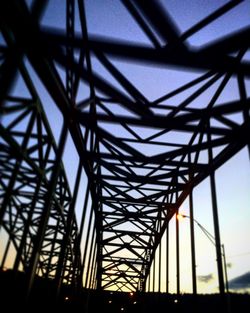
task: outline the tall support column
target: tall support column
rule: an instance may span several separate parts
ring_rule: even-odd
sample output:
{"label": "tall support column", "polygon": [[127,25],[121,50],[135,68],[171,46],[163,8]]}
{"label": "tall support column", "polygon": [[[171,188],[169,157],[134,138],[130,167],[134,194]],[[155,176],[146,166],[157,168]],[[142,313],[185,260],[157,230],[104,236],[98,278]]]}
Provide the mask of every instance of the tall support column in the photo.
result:
{"label": "tall support column", "polygon": [[156,275],[155,271],[156,273],[155,268],[156,262],[155,261],[155,257],[154,255],[153,266],[153,292],[155,292],[155,277],[156,276],[155,273]]}
{"label": "tall support column", "polygon": [[[176,219],[176,292],[179,297],[180,291],[180,267],[179,250],[179,221],[176,217],[175,221]],[[178,214],[178,211],[177,210],[176,215]]]}
{"label": "tall support column", "polygon": [[148,292],[150,292],[151,288],[151,269],[149,270],[148,279]]}
{"label": "tall support column", "polygon": [[219,286],[220,294],[224,294],[225,288],[224,284],[223,269],[222,261],[220,236],[219,225],[218,211],[217,202],[216,190],[215,179],[215,175],[213,171],[210,175],[210,179],[211,193],[212,199],[213,217],[214,223],[215,243],[216,247],[217,265],[218,274]]}
{"label": "tall support column", "polygon": [[161,243],[160,241],[159,248],[159,264],[158,275],[159,273],[158,278],[158,292],[161,292]]}
{"label": "tall support column", "polygon": [[166,292],[168,295],[169,291],[169,225],[168,223],[166,230]]}
{"label": "tall support column", "polygon": [[29,299],[32,288],[34,282],[34,278],[36,273],[39,256],[45,233],[50,213],[53,200],[54,192],[56,187],[61,166],[61,161],[67,137],[68,130],[64,123],[60,138],[59,145],[56,154],[55,162],[53,170],[49,184],[45,202],[44,207],[43,213],[41,217],[38,229],[37,235],[34,240],[34,246],[32,252],[29,266],[28,271],[28,284],[27,289],[26,300]]}
{"label": "tall support column", "polygon": [[97,253],[97,277],[96,275],[97,283],[97,289],[100,290],[102,289],[102,250],[101,239],[103,238],[103,234],[101,230],[102,221],[101,218],[102,218],[100,213],[98,210],[95,215],[96,219],[96,227],[97,231],[99,229],[96,234]]}
{"label": "tall support column", "polygon": [[[221,242],[220,238],[219,221],[218,213],[217,200],[216,190],[215,175],[214,170],[211,170],[210,177],[210,182],[211,196],[212,202],[213,220],[214,224],[215,244],[216,249],[217,265],[219,288],[220,294],[223,295],[225,291],[224,281],[223,270],[222,258],[221,249]],[[208,160],[211,167],[213,159],[213,154],[211,144],[210,145],[208,149]],[[208,143],[211,143],[211,137],[210,132],[208,132]],[[209,123],[208,126],[209,128]]]}
{"label": "tall support column", "polygon": [[195,246],[195,242],[194,227],[194,223],[193,204],[193,190],[191,190],[189,195],[189,199],[190,217],[190,229],[191,247],[191,254],[192,272],[192,279],[193,295],[196,295],[197,293],[196,271],[196,265]]}
{"label": "tall support column", "polygon": [[[77,239],[77,243],[76,248],[78,256],[79,255],[81,255],[81,248],[80,250],[82,237],[83,232],[83,228],[85,223],[85,219],[87,210],[88,201],[90,192],[89,187],[89,183],[86,188],[85,197],[82,212],[81,222],[79,231]],[[79,264],[80,269],[77,275],[78,275],[78,287],[80,291],[82,286],[83,270],[83,266],[81,260],[80,261],[81,264]],[[78,261],[79,260],[75,259],[75,262],[78,263]],[[76,265],[77,267],[77,264]]]}

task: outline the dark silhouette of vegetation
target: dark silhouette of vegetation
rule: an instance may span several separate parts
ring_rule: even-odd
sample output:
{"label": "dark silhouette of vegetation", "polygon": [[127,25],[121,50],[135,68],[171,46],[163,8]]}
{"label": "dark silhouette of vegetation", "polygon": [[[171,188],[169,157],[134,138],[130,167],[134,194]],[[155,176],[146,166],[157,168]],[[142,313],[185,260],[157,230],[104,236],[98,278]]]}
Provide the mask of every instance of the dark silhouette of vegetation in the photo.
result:
{"label": "dark silhouette of vegetation", "polygon": [[29,312],[36,310],[48,310],[55,309],[61,312],[73,311],[73,310],[86,313],[96,313],[100,312],[105,313],[125,312],[134,313],[144,313],[155,312],[159,313],[163,312],[178,313],[186,312],[199,313],[223,312],[227,313],[250,312],[250,294],[242,294],[230,293],[230,296],[226,295],[223,300],[219,294],[202,294],[195,296],[191,294],[183,294],[178,297],[174,294],[158,293],[143,293],[145,292],[131,293],[89,290],[84,289],[78,290],[66,285],[62,286],[61,293],[57,299],[55,299],[55,291],[56,286],[52,280],[36,277],[34,287],[30,298],[27,302],[25,297],[26,283],[26,278],[25,274],[21,272],[15,273],[10,270],[4,271],[0,271],[0,289],[2,305],[6,306],[10,312],[17,307],[20,309],[24,309]]}

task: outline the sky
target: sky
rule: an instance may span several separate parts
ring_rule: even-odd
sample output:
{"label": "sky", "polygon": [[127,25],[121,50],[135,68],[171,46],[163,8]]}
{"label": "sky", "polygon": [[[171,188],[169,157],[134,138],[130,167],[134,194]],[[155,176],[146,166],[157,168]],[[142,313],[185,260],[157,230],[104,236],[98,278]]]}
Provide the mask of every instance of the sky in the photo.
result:
{"label": "sky", "polygon": [[[250,291],[250,282],[249,278],[250,266],[250,247],[249,243],[250,231],[249,227],[250,213],[250,194],[249,190],[250,182],[249,151],[245,148],[215,172],[220,224],[221,241],[225,247],[229,285],[233,291]],[[141,43],[149,44],[148,39],[133,20],[119,0],[86,0],[85,4],[87,15],[87,22],[89,33],[99,35]],[[169,91],[178,87],[199,76],[200,73],[155,67],[148,68],[142,65],[114,60],[114,64],[150,101],[154,101]],[[212,12],[228,2],[220,0],[195,0],[190,2],[183,0],[159,0],[174,20],[181,34]],[[215,249],[213,245],[199,228],[195,224],[196,262],[198,293],[209,293],[218,292],[218,286]],[[233,10],[211,25],[191,37],[187,42],[194,47],[199,47],[249,25],[250,17],[250,0],[246,0]],[[213,225],[209,179],[207,179],[194,189],[194,218],[209,231],[213,234]],[[189,230],[189,219],[185,219],[180,222],[180,247],[181,293],[191,292],[191,260]],[[57,142],[62,124],[61,114],[28,63],[27,63],[40,96]],[[64,28],[65,18],[63,14],[65,7],[65,2],[60,0],[50,0],[41,25]],[[72,140],[69,135],[63,158],[65,170],[69,178],[69,183],[72,191],[78,163],[78,156]],[[170,223],[170,275],[169,284],[170,292],[176,292],[175,241],[175,222],[174,217]],[[220,98],[219,103],[235,100],[239,97],[236,86],[236,81],[232,78]],[[81,217],[83,201],[86,187],[86,175],[82,175],[80,188],[83,192],[79,193],[76,206],[76,215],[79,223]],[[95,71],[120,89],[120,87],[97,60],[93,58],[92,64]],[[166,291],[165,254],[165,236],[162,238],[162,268],[161,291]],[[193,103],[191,107],[199,107],[202,102],[206,103],[213,92],[212,88]],[[12,94],[25,93],[25,88],[20,79],[16,84]],[[180,208],[179,212],[189,216],[188,198]],[[172,135],[173,142],[187,140],[178,134]],[[172,100],[174,105],[187,95],[184,93]],[[113,105],[112,109],[116,113],[123,114],[122,109]],[[145,154],[151,155],[153,151],[145,147]],[[250,81],[246,81],[248,89],[248,97],[250,92]],[[80,30],[80,26],[77,21],[75,30]],[[109,126],[109,132],[118,130]],[[159,262],[156,251],[156,265]],[[80,94],[78,100],[85,97]],[[11,259],[8,264],[11,268]],[[158,273],[158,264],[155,271]],[[87,211],[89,216],[90,206]],[[80,19],[76,15],[76,21]],[[245,58],[249,58],[248,52]],[[241,118],[234,116],[236,120]],[[145,137],[150,134],[144,133]],[[63,78],[64,73],[60,72]]]}

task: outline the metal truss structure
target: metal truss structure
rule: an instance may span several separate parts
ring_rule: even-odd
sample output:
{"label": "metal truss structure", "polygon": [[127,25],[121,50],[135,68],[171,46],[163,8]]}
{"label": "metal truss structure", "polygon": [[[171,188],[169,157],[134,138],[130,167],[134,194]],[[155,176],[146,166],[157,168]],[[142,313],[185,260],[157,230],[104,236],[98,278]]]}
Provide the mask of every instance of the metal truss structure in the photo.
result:
{"label": "metal truss structure", "polygon": [[[0,170],[1,202],[0,221],[8,236],[8,241],[2,261],[3,266],[12,243],[16,251],[13,269],[27,272],[30,289],[36,274],[56,281],[59,290],[62,283],[76,284],[84,278],[84,287],[91,288],[125,290],[144,290],[157,249],[170,221],[186,198],[192,197],[192,189],[206,178],[210,177],[213,208],[220,291],[224,290],[219,228],[216,198],[215,171],[245,146],[249,146],[250,118],[249,112],[250,102],[245,81],[250,77],[250,62],[244,58],[249,48],[250,28],[245,28],[197,48],[189,44],[190,38],[240,5],[243,1],[230,1],[184,32],[180,32],[164,7],[157,1],[122,0],[121,4],[149,41],[145,44],[91,35],[88,30],[87,15],[83,1],[67,0],[62,6],[65,16],[65,25],[60,25],[60,29],[45,26],[41,23],[42,17],[49,8],[47,1],[8,0],[0,2],[0,25],[1,29],[0,56],[1,68],[0,85],[1,109]],[[138,88],[145,69],[166,71],[166,90],[152,100]],[[79,157],[79,165],[72,193],[65,172],[62,156],[66,154],[65,143],[70,134]],[[48,121],[44,108],[44,98],[41,91],[35,84],[38,80],[61,113],[63,124],[59,140],[54,140],[53,127]],[[77,226],[75,209],[77,196],[83,171],[87,175],[87,183],[81,223]],[[175,69],[180,74],[190,73],[189,78],[169,90],[168,69]],[[125,66],[138,66],[142,73],[129,79]],[[237,98],[223,100],[223,92],[233,84]],[[22,80],[23,89],[14,93],[15,83]],[[86,212],[90,210],[87,224]],[[83,240],[85,244],[83,251],[81,245]],[[153,84],[150,88],[158,90]]]}

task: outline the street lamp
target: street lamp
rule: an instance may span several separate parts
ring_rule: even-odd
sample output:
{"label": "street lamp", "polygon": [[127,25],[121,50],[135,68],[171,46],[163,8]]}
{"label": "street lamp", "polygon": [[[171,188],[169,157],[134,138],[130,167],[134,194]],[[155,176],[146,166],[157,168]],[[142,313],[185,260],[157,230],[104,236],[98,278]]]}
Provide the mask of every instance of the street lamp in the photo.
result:
{"label": "street lamp", "polygon": [[[220,245],[221,250],[221,254],[223,258],[223,262],[225,275],[226,291],[228,294],[229,290],[228,281],[227,270],[226,259],[224,243]],[[195,219],[193,218],[192,220],[194,221],[207,237],[214,246],[216,247],[216,241],[214,236],[203,226]],[[181,219],[187,218],[191,219],[191,217],[187,215],[179,214],[176,216],[178,220],[183,220]]]}

